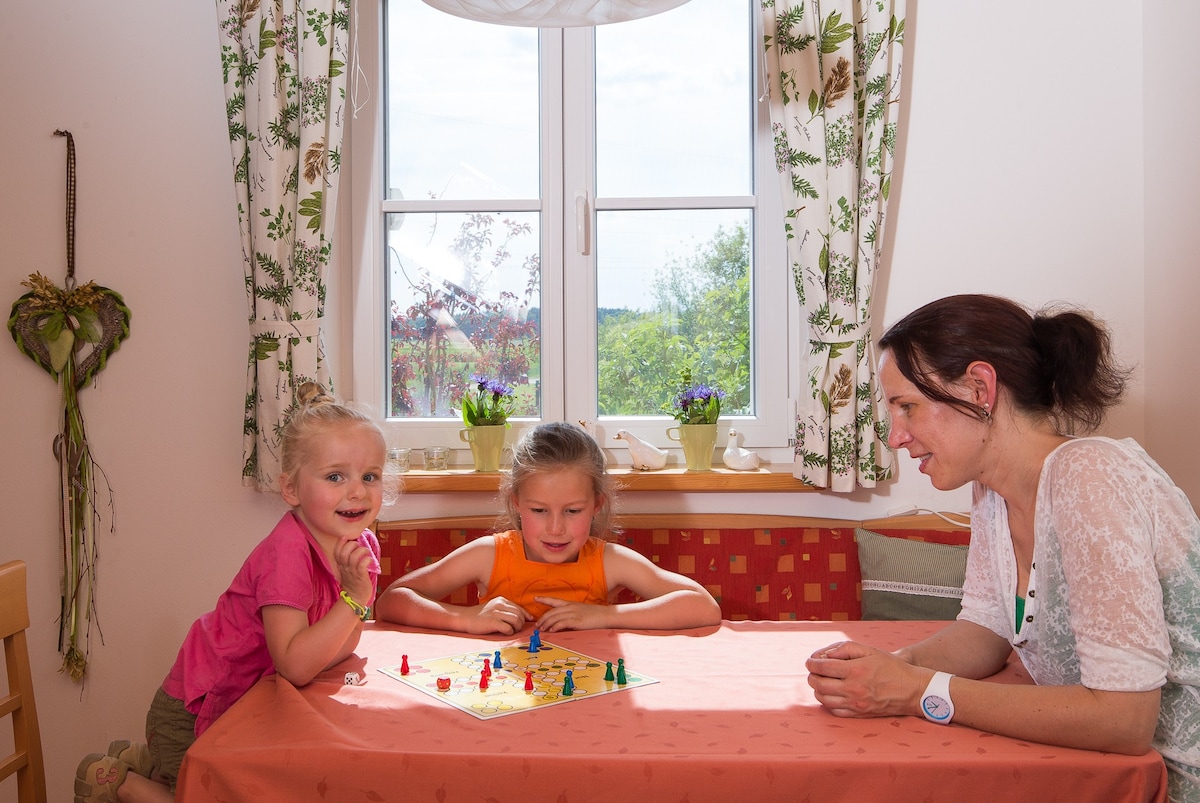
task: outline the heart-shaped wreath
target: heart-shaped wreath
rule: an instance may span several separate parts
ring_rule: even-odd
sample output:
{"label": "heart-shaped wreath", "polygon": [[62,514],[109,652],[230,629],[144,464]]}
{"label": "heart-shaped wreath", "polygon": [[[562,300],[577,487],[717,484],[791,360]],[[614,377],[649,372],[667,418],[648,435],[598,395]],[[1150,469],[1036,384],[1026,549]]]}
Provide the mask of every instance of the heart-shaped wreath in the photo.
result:
{"label": "heart-shaped wreath", "polygon": [[[62,669],[79,682],[86,673],[88,644],[96,611],[94,593],[97,551],[95,532],[100,518],[96,503],[99,479],[108,480],[90,453],[78,392],[91,382],[129,333],[130,311],[119,294],[92,282],[75,286],[75,205],[76,169],[74,140],[69,131],[54,131],[55,135],[67,137],[67,246],[68,266],[65,287],[61,288],[36,271],[22,285],[31,289],[14,303],[7,325],[19,350],[53,376],[61,389],[63,409],[62,429],[54,438],[54,453],[59,463],[63,573],[58,650],[64,655]],[[84,646],[80,647],[80,617],[86,620]],[[107,489],[111,508],[111,488]]]}
{"label": "heart-shaped wreath", "polygon": [[91,281],[73,289],[60,288],[38,272],[21,284],[32,289],[14,303],[8,326],[19,349],[57,379],[66,369],[68,361],[75,361],[73,372],[76,389],[82,389],[104,367],[108,358],[128,335],[130,312],[120,295]]}

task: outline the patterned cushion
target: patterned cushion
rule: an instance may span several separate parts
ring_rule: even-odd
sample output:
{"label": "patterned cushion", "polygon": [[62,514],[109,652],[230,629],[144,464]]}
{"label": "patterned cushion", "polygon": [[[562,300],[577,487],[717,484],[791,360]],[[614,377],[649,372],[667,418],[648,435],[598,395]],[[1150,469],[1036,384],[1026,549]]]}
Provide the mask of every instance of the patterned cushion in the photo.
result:
{"label": "patterned cushion", "polygon": [[960,610],[968,547],[933,543],[887,536],[858,527],[855,532],[862,575],[862,618],[882,620],[953,620]]}
{"label": "patterned cushion", "polygon": [[[810,528],[718,529],[681,528],[625,529],[615,539],[666,569],[691,577],[709,590],[721,606],[723,618],[731,620],[850,620],[861,618],[858,583],[859,573],[852,528]],[[463,543],[490,532],[486,529],[396,529],[384,524],[378,528],[382,554],[381,590],[408,571],[435,561]],[[472,586],[453,593],[447,600],[457,604],[476,605],[477,590]],[[624,590],[617,601],[634,601],[636,597]]]}
{"label": "patterned cushion", "polygon": [[[865,597],[861,589],[860,556],[875,567],[878,555],[890,555],[895,549],[865,550],[861,539],[856,546],[854,521],[845,526],[746,528],[628,527],[615,539],[662,567],[692,578],[708,589],[720,604],[723,618],[730,620],[787,620],[838,621],[864,618]],[[381,522],[377,530],[382,550],[380,589],[412,569],[435,561],[460,545],[492,531],[486,528],[411,527],[402,522]],[[968,543],[969,529],[954,531],[898,531],[899,538],[885,538],[885,542],[912,543],[904,538],[918,538],[945,543]],[[477,590],[472,586],[456,591],[446,599],[456,604],[477,604]],[[870,592],[884,603],[898,596],[890,592]],[[626,603],[637,598],[623,590],[617,601]],[[872,618],[883,618],[872,608]],[[874,567],[871,574],[879,579]]]}
{"label": "patterned cushion", "polygon": [[[461,545],[493,531],[489,529],[461,529],[439,528],[406,529],[382,522],[376,529],[381,551],[381,572],[378,583],[379,593],[383,592],[391,582],[417,568],[437,560]],[[475,605],[478,601],[477,589],[472,585],[451,594],[445,601],[461,605]]]}
{"label": "patterned cushion", "polygon": [[617,540],[642,554],[661,567],[695,579],[710,591],[721,607],[724,620],[851,620],[860,618],[857,557],[853,540],[853,528],[799,527],[751,529],[704,529],[694,528],[626,529]]}

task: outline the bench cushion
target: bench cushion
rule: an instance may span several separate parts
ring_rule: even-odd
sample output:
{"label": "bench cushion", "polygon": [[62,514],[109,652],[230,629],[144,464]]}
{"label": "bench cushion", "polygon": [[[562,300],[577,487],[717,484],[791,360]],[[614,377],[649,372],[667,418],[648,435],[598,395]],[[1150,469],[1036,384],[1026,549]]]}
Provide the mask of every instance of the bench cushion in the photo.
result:
{"label": "bench cushion", "polygon": [[862,618],[878,620],[953,620],[960,611],[967,553],[967,547],[891,537],[858,527],[855,532],[862,581]]}

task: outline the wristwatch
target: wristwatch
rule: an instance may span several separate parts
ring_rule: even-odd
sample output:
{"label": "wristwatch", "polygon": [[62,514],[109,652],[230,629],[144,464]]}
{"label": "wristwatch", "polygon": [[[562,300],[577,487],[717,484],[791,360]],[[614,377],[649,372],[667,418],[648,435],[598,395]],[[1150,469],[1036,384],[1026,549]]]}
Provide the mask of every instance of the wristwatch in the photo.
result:
{"label": "wristwatch", "polygon": [[945,672],[936,672],[930,681],[923,694],[921,701],[921,711],[929,721],[940,724],[947,724],[951,722],[955,710],[950,694],[950,681],[953,676]]}

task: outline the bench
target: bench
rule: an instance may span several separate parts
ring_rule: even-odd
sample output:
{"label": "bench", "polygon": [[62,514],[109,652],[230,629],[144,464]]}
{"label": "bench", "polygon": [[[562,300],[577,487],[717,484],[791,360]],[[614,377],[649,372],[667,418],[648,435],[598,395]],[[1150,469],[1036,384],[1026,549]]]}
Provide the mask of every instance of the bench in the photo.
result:
{"label": "bench", "polygon": [[[640,553],[658,565],[697,580],[715,596],[726,620],[802,620],[825,621],[854,620],[863,618],[861,557],[854,533],[860,528],[894,539],[961,547],[970,543],[969,523],[955,524],[930,514],[857,521],[771,515],[690,513],[684,514],[619,514],[620,532],[614,540]],[[495,517],[472,516],[381,522],[375,528],[381,545],[382,567],[380,589],[412,569],[431,563],[468,541],[495,531]],[[453,593],[448,601],[469,605],[478,602],[472,586]],[[627,591],[618,601],[634,600]]]}

